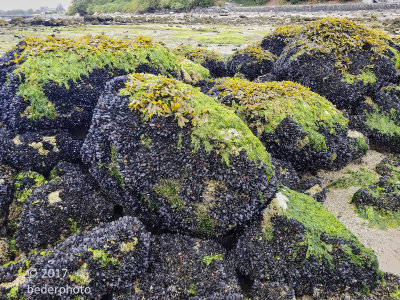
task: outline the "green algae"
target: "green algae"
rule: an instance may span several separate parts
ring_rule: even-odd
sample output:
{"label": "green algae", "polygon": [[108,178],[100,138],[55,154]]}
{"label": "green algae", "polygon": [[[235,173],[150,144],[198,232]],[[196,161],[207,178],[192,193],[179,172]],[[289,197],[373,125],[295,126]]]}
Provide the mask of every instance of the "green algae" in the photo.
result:
{"label": "green algae", "polygon": [[268,176],[272,176],[270,156],[262,144],[236,114],[212,98],[202,93],[197,89],[176,80],[161,75],[157,76],[148,74],[131,74],[124,89],[120,89],[120,94],[130,96],[130,102],[129,107],[133,110],[141,112],[145,120],[150,119],[155,115],[165,117],[173,117],[182,129],[189,128],[191,135],[191,146],[194,153],[202,147],[208,152],[215,151],[220,155],[222,160],[229,166],[229,157],[233,155],[237,156],[241,151],[245,151],[250,159],[257,164],[266,164],[268,168]]}
{"label": "green algae", "polygon": [[[281,214],[289,219],[294,219],[304,225],[305,229],[305,240],[297,245],[298,247],[302,246],[307,247],[306,258],[312,257],[316,257],[320,263],[325,259],[334,269],[332,254],[334,245],[321,241],[322,234],[329,237],[348,241],[348,245],[342,248],[349,258],[351,262],[358,266],[370,265],[378,268],[376,257],[370,249],[364,247],[352,233],[334,217],[334,215],[330,212],[321,204],[316,201],[310,196],[296,192],[287,188],[283,188],[279,191],[284,194],[288,199],[287,203],[287,209],[283,210]],[[352,250],[349,252],[350,246]]]}
{"label": "green algae", "polygon": [[317,94],[312,92],[307,88],[297,83],[287,81],[279,82],[258,83],[236,78],[226,78],[216,80],[216,85],[209,93],[217,93],[222,100],[227,96],[232,96],[234,100],[232,106],[238,115],[242,117],[257,134],[259,137],[263,134],[271,134],[279,126],[283,119],[289,117],[301,125],[308,137],[307,143],[314,151],[319,152],[327,150],[326,142],[324,137],[319,131],[328,129],[331,134],[336,134],[335,129],[337,125],[346,130],[348,121],[336,107],[323,97]]}

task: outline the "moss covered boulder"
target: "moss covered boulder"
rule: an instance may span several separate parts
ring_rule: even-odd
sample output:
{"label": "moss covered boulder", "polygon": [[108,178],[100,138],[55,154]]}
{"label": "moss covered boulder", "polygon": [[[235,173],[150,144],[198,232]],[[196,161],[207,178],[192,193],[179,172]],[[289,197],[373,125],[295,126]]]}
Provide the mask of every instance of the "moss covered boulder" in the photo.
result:
{"label": "moss covered boulder", "polygon": [[[131,217],[123,217],[117,221],[103,224],[80,235],[74,235],[55,247],[29,256],[17,261],[11,261],[0,269],[0,294],[9,299],[31,298],[41,300],[61,298],[71,294],[71,288],[74,292],[74,296],[80,296],[91,299],[100,299],[112,294],[135,290],[134,281],[148,269],[151,259],[151,237],[140,222]],[[43,288],[45,284],[53,289],[57,288],[56,297],[49,297],[49,293],[37,292],[28,288],[35,287]],[[69,287],[69,294],[65,291]]]}
{"label": "moss covered boulder", "polygon": [[395,80],[400,61],[399,48],[390,38],[387,34],[351,21],[346,19],[338,18],[325,18],[310,23],[303,27],[287,45],[274,65],[274,73],[279,79],[296,81],[325,97],[340,108],[355,108],[363,100],[365,95],[371,94],[375,88],[379,87]]}
{"label": "moss covered boulder", "polygon": [[234,112],[192,87],[176,80],[165,77],[146,74],[132,74],[109,83],[106,91],[100,99],[96,109],[88,136],[82,148],[82,158],[90,167],[90,171],[104,191],[114,196],[126,209],[134,212],[138,207],[144,221],[158,229],[177,230],[191,233],[195,235],[220,236],[236,230],[251,220],[268,202],[275,190],[275,182],[269,154],[260,142]]}
{"label": "moss covered boulder", "polygon": [[[328,211],[311,197],[283,187],[271,202],[268,208],[264,210],[261,220],[257,221],[245,231],[244,235],[240,238],[234,251],[239,272],[267,287],[273,285],[280,287],[290,293],[290,287],[294,289],[296,297],[312,293],[312,289],[323,286],[325,290],[341,291],[350,288],[352,292],[360,292],[374,287],[380,279],[377,259],[371,250],[364,247],[350,231],[346,228]],[[258,288],[254,291],[259,295]]]}
{"label": "moss covered boulder", "polygon": [[[190,78],[189,72],[198,74],[191,68],[196,64],[181,63],[178,57],[162,44],[143,36],[132,40],[112,39],[105,36],[85,36],[75,39],[68,39],[49,37],[45,39],[35,38],[27,38],[14,49],[0,60],[0,83],[7,83],[2,85],[0,101],[0,120],[16,130],[20,131],[55,128],[72,128],[88,127],[95,106],[99,96],[103,90],[106,82],[115,77],[132,71],[160,74],[167,74],[171,76]],[[198,65],[197,70],[206,71],[203,67]],[[200,77],[205,76],[204,71]]]}
{"label": "moss covered boulder", "polygon": [[228,70],[231,75],[242,74],[245,78],[249,80],[253,80],[262,75],[268,74],[272,71],[273,65],[277,57],[270,52],[265,50],[261,47],[259,43],[255,43],[243,49],[237,51],[228,59],[227,66]]}
{"label": "moss covered boulder", "polygon": [[195,48],[185,45],[181,45],[173,51],[178,55],[184,56],[195,63],[199,64],[208,69],[211,77],[223,77],[228,76],[225,58],[220,54],[214,50],[210,50],[202,48]]}
{"label": "moss covered boulder", "polygon": [[285,81],[277,82],[257,83],[235,78],[224,78],[208,83],[208,93],[218,98],[222,103],[232,107],[236,112],[248,125],[255,135],[257,135],[264,144],[269,152],[277,158],[291,162],[296,169],[302,171],[322,169],[334,169],[342,167],[355,158],[362,156],[368,149],[367,141],[360,134],[356,135],[348,131],[348,121],[341,112],[325,98],[313,92],[309,89],[297,83]]}
{"label": "moss covered boulder", "polygon": [[386,158],[376,166],[376,170],[381,176],[375,183],[359,190],[353,195],[352,202],[357,206],[357,212],[365,219],[369,221],[369,226],[384,229],[391,227],[396,228],[400,226],[400,157],[396,156],[392,158]]}
{"label": "moss covered boulder", "polygon": [[15,236],[16,240],[16,247],[26,252],[38,248],[45,248],[56,243],[61,239],[65,239],[72,234],[78,234],[81,232],[97,225],[101,222],[111,221],[113,214],[113,206],[111,201],[101,194],[91,178],[87,175],[83,174],[79,166],[67,163],[60,163],[51,173],[51,179],[35,189],[24,203],[22,214]]}
{"label": "moss covered boulder", "polygon": [[234,264],[225,251],[220,245],[213,241],[202,240],[180,235],[165,234],[156,237],[154,251],[154,261],[149,273],[137,279],[135,283],[135,291],[128,294],[119,295],[116,299],[128,299],[129,296],[134,297],[129,299],[147,299],[151,300],[164,299],[232,299],[238,300],[243,299],[237,278]]}
{"label": "moss covered boulder", "polygon": [[72,162],[76,162],[80,161],[80,148],[82,144],[82,140],[74,138],[68,131],[60,130],[44,130],[36,132],[32,132],[18,133],[3,126],[0,129],[0,159],[18,169],[33,170],[42,173],[48,173],[59,161],[64,160]]}
{"label": "moss covered boulder", "polygon": [[350,126],[364,133],[370,139],[371,143],[375,148],[389,151],[399,153],[400,149],[399,145],[400,141],[400,85],[389,85],[382,88],[374,93],[371,97],[367,96],[360,104],[354,112],[350,119]]}

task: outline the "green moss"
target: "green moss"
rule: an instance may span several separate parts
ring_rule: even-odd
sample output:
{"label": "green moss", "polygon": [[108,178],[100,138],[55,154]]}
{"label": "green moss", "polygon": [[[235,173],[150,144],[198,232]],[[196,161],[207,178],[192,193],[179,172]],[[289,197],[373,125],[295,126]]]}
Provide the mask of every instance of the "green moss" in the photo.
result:
{"label": "green moss", "polygon": [[196,292],[197,293],[195,288],[195,284],[193,283],[190,284],[189,292],[189,296],[196,296]]}
{"label": "green moss", "polygon": [[210,97],[206,96],[197,89],[176,80],[167,78],[163,76],[158,76],[147,74],[131,74],[125,88],[120,91],[121,95],[129,95],[131,100],[129,107],[134,110],[141,112],[145,120],[153,117],[154,115],[166,117],[173,117],[181,128],[191,128],[192,149],[195,153],[202,146],[208,152],[215,150],[221,157],[224,162],[229,166],[229,159],[230,155],[239,155],[239,151],[245,151],[250,159],[257,164],[267,164],[268,168],[268,175],[272,177],[272,172],[270,156],[260,141],[256,138],[245,124],[231,111]]}
{"label": "green moss", "polygon": [[7,299],[10,300],[17,299],[18,295],[18,293],[19,287],[17,286],[12,288],[11,288],[9,292],[7,294]]}
{"label": "green moss", "polygon": [[100,262],[101,267],[105,267],[110,263],[113,265],[119,265],[119,263],[118,259],[114,258],[108,256],[107,252],[101,249],[93,249],[89,248],[88,251],[89,252],[93,254],[93,259]]}
{"label": "green moss", "polygon": [[388,228],[396,228],[400,227],[400,211],[391,211],[382,209],[378,209],[372,206],[357,206],[356,211],[363,219],[368,220],[368,227],[375,227],[379,229],[384,230]]}
{"label": "green moss", "polygon": [[396,291],[390,294],[390,297],[395,300],[400,300],[400,291],[399,286],[396,286]]}
{"label": "green moss", "polygon": [[70,223],[70,230],[72,234],[79,234],[81,233],[81,229],[78,224],[74,219],[70,218],[68,220]]}
{"label": "green moss", "polygon": [[363,152],[365,154],[366,154],[369,148],[369,147],[365,139],[366,138],[361,137],[357,137],[356,140],[357,146],[357,150],[359,150]]}
{"label": "green moss", "polygon": [[115,145],[112,145],[111,148],[111,162],[109,165],[109,173],[119,184],[123,186],[125,185],[124,180],[121,174],[119,173],[118,168],[117,159],[118,161],[117,150]]}
{"label": "green moss", "polygon": [[208,267],[213,261],[218,260],[216,261],[220,260],[223,260],[223,255],[221,254],[216,254],[212,255],[203,257],[203,263],[205,263]]}
{"label": "green moss", "polygon": [[353,84],[357,82],[361,82],[365,85],[369,84],[374,85],[375,85],[377,79],[375,74],[369,69],[363,69],[365,70],[361,70],[361,73],[356,75],[345,72],[341,75],[343,76],[342,81],[347,83],[349,84]]}
{"label": "green moss", "polygon": [[400,127],[394,120],[396,113],[395,109],[388,114],[381,111],[376,104],[373,104],[375,112],[371,113],[365,111],[366,121],[366,125],[372,130],[376,130],[385,135],[392,136],[390,137],[396,136],[400,136]]}
{"label": "green moss", "polygon": [[186,83],[193,84],[195,84],[202,80],[209,78],[210,76],[209,70],[204,67],[203,66],[192,61],[182,57],[183,58],[178,61],[180,61],[181,71],[181,75]]}
{"label": "green moss", "polygon": [[333,214],[328,211],[324,206],[316,201],[310,196],[296,192],[287,188],[283,188],[279,191],[288,198],[287,205],[287,209],[283,210],[281,214],[289,219],[294,219],[301,223],[305,226],[305,240],[297,245],[299,247],[303,246],[307,248],[306,259],[312,256],[317,258],[320,262],[325,259],[333,268],[333,259],[331,253],[333,249],[333,245],[321,241],[321,235],[325,233],[328,237],[346,240],[355,249],[350,252],[361,253],[356,255],[348,255],[351,262],[358,266],[367,265],[377,267],[377,261],[375,256],[371,250],[364,247],[352,233],[335,218]]}
{"label": "green moss", "polygon": [[224,57],[220,54],[214,50],[210,50],[201,48],[194,48],[190,45],[182,45],[175,49],[174,52],[178,55],[184,56],[185,57],[194,62],[199,64],[203,64],[209,61],[224,61]]}
{"label": "green moss", "polygon": [[71,281],[83,286],[87,285],[91,282],[90,275],[87,269],[88,267],[87,263],[84,263],[80,268],[75,274],[69,274],[68,277]]}
{"label": "green moss", "polygon": [[180,181],[175,179],[163,179],[158,182],[158,184],[154,187],[154,191],[159,195],[166,198],[173,209],[181,210],[186,204],[184,200],[182,198],[180,194],[182,188],[181,185]]}
{"label": "green moss", "polygon": [[140,137],[140,144],[145,147],[150,149],[152,143],[152,139],[146,134],[142,134]]}
{"label": "green moss", "polygon": [[213,234],[214,230],[217,225],[217,221],[210,216],[208,210],[203,207],[204,206],[198,205],[197,210],[196,208],[197,224],[197,230],[199,234],[209,236]]}
{"label": "green moss", "polygon": [[[32,171],[24,171],[19,173],[14,177],[15,181],[14,186],[14,195],[16,198],[18,202],[23,203],[27,200],[32,193],[34,189],[44,184],[48,183],[42,175]],[[26,180],[27,179],[34,179],[34,185],[26,188],[21,191],[19,190],[22,181]]]}
{"label": "green moss", "polygon": [[362,168],[358,171],[347,170],[346,172],[349,176],[342,177],[338,179],[326,187],[331,188],[331,187],[335,188],[346,188],[346,189],[352,186],[357,187],[361,187],[366,188],[370,185],[377,183],[378,179],[377,174],[364,168]]}
{"label": "green moss", "polygon": [[[351,63],[355,51],[365,52],[367,47],[371,52],[370,60],[372,64],[377,57],[389,57],[393,60],[395,65],[398,59],[393,53],[394,49],[390,47],[390,37],[386,34],[382,32],[343,18],[328,17],[317,21],[311,22],[305,26],[298,32],[297,37],[285,51],[289,51],[295,47],[297,53],[301,52],[311,56],[316,54],[320,54],[334,58],[335,66],[340,72],[346,73]],[[372,80],[371,74],[367,74],[362,80]]]}
{"label": "green moss", "polygon": [[17,63],[16,74],[24,75],[24,80],[19,87],[17,94],[30,101],[30,109],[23,115],[33,120],[43,117],[53,119],[58,116],[53,103],[49,102],[43,91],[43,87],[50,82],[54,82],[68,89],[71,81],[75,83],[79,82],[84,76],[88,76],[94,69],[108,68],[113,69],[122,69],[128,72],[133,72],[140,64],[150,64],[165,73],[179,71],[179,63],[177,57],[164,46],[145,37],[140,37],[133,40],[116,40],[103,36],[86,36],[76,39],[63,39],[50,36],[46,39],[32,38],[26,38],[23,45],[19,46],[22,51],[21,55],[16,55],[11,62]]}
{"label": "green moss", "polygon": [[317,94],[312,92],[307,88],[297,83],[287,81],[279,82],[257,83],[235,78],[216,79],[216,85],[209,93],[217,93],[222,100],[227,96],[232,96],[235,101],[232,106],[240,117],[246,120],[250,128],[260,136],[263,134],[272,134],[285,117],[290,117],[302,126],[303,130],[307,133],[309,146],[315,151],[319,152],[327,149],[325,138],[319,131],[324,130],[329,130],[331,134],[336,134],[334,128],[338,125],[346,130],[348,121],[336,107],[323,97]]}

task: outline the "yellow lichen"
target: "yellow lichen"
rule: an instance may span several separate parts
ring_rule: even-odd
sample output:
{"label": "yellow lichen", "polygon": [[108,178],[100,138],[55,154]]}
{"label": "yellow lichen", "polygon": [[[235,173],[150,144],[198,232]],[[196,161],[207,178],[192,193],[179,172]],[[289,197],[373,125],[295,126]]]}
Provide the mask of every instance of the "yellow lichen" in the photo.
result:
{"label": "yellow lichen", "polygon": [[138,238],[136,237],[134,237],[131,242],[122,242],[120,247],[120,251],[124,253],[135,251],[136,247],[138,243]]}
{"label": "yellow lichen", "polygon": [[50,204],[54,204],[57,203],[62,202],[62,200],[60,196],[60,192],[62,191],[58,190],[54,192],[53,192],[48,195],[48,200]]}
{"label": "yellow lichen", "polygon": [[19,145],[23,144],[20,139],[19,135],[17,135],[13,140],[13,142],[15,145]]}

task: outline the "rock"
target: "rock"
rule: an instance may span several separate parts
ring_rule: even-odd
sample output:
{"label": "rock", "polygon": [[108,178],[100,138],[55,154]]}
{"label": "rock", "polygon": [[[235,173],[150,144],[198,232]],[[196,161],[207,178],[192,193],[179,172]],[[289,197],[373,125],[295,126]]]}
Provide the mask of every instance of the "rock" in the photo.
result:
{"label": "rock", "polygon": [[297,186],[300,181],[300,179],[298,175],[296,170],[293,167],[291,163],[286,161],[274,158],[272,158],[272,163],[275,168],[275,172],[277,179],[278,185],[283,185],[293,189]]}
{"label": "rock", "polygon": [[0,293],[4,295],[14,293],[17,298],[34,296],[38,300],[44,300],[49,299],[49,294],[33,291],[29,288],[36,287],[43,288],[46,281],[47,287],[81,290],[80,294],[92,299],[99,299],[113,293],[122,293],[127,291],[134,290],[134,283],[136,279],[141,277],[148,268],[151,260],[151,250],[152,244],[150,234],[146,232],[142,225],[137,219],[130,217],[123,217],[117,221],[103,224],[80,235],[74,235],[56,247],[28,257],[17,262],[12,262],[7,266],[0,269]]}
{"label": "rock", "polygon": [[371,249],[365,248],[351,232],[345,227],[328,211],[311,197],[283,187],[276,195],[276,197],[264,211],[261,219],[245,230],[244,236],[240,237],[234,252],[237,262],[237,267],[240,273],[258,282],[258,286],[265,285],[268,291],[268,286],[277,286],[284,290],[288,296],[292,287],[297,297],[307,294],[311,294],[314,288],[323,285],[325,289],[339,293],[349,288],[356,291],[374,288],[380,277],[377,260]]}
{"label": "rock", "polygon": [[320,203],[324,203],[326,199],[328,190],[327,188],[323,188],[322,185],[321,181],[314,177],[306,180],[301,183],[297,189],[300,193],[303,193],[312,197],[318,202]]}
{"label": "rock", "polygon": [[18,169],[33,170],[43,173],[47,173],[61,160],[66,160],[72,162],[76,162],[80,160],[80,155],[79,153],[82,141],[74,139],[68,132],[60,130],[45,130],[38,132],[27,132],[19,134],[4,127],[0,129],[0,159]]}
{"label": "rock", "polygon": [[[338,169],[346,165],[352,160],[365,154],[368,149],[367,141],[361,136],[352,136],[348,129],[348,121],[341,112],[325,98],[296,83],[286,81],[280,82],[255,83],[237,78],[216,79],[214,83],[206,83],[210,89],[208,93],[218,98],[222,103],[233,107],[237,114],[247,123],[254,134],[258,136],[272,155],[277,158],[292,163],[293,167],[300,172],[313,171],[320,169]],[[203,90],[208,89],[204,85]]]}
{"label": "rock", "polygon": [[78,129],[89,127],[93,109],[107,81],[115,77],[131,71],[159,74],[160,73],[192,79],[189,75],[203,76],[196,73],[200,70],[204,72],[204,68],[193,63],[189,65],[191,69],[197,67],[193,74],[187,75],[187,63],[181,66],[179,60],[171,51],[161,44],[145,37],[139,37],[133,40],[116,40],[100,35],[95,37],[87,36],[76,39],[69,39],[55,38],[50,36],[46,39],[28,38],[22,41],[15,50],[13,55],[7,54],[1,60],[0,82],[8,80],[8,84],[2,85],[0,103],[0,121],[19,132],[49,129]]}
{"label": "rock", "polygon": [[400,48],[384,33],[346,19],[338,18],[325,18],[320,20],[309,23],[301,29],[284,49],[281,55],[274,65],[274,74],[281,80],[289,80],[298,82],[308,87],[313,91],[325,97],[339,108],[356,108],[360,102],[376,88],[394,81],[397,75],[396,66],[396,61]]}
{"label": "rock", "polygon": [[[140,74],[134,74],[127,77],[119,78],[109,83],[106,92],[99,100],[87,138],[82,148],[83,161],[90,166],[90,172],[98,182],[100,187],[129,211],[134,211],[138,208],[142,215],[142,219],[157,230],[161,229],[188,232],[194,235],[211,236],[221,236],[238,229],[253,218],[267,204],[275,189],[275,179],[273,175],[270,157],[261,143],[235,114],[214,100],[190,86],[166,77]],[[135,97],[138,92],[143,96]]]}
{"label": "rock", "polygon": [[283,283],[275,282],[270,283],[261,281],[256,279],[253,284],[251,291],[251,299],[258,300],[296,300],[295,293],[292,287],[287,286]]}
{"label": "rock", "polygon": [[268,51],[277,56],[281,55],[284,49],[290,42],[303,28],[303,26],[295,25],[287,25],[283,26],[278,26],[271,34],[266,36],[261,42],[260,45],[264,50]]}
{"label": "rock", "polygon": [[60,163],[52,172],[52,177],[50,181],[35,189],[24,204],[22,215],[15,235],[16,239],[16,246],[24,251],[28,251],[37,248],[45,248],[49,245],[53,245],[61,239],[64,239],[73,234],[78,234],[83,231],[93,227],[97,225],[101,222],[110,221],[113,214],[113,206],[111,201],[103,196],[98,190],[91,177],[82,173],[79,166],[66,163]]}
{"label": "rock", "polygon": [[[196,239],[187,236],[179,235],[165,234],[156,238],[154,253],[154,262],[149,273],[139,278],[135,283],[136,288],[134,293],[132,292],[133,299],[214,299],[243,299],[236,276],[234,265],[223,248],[215,242]],[[118,296],[117,299],[127,299],[127,294]]]}
{"label": "rock", "polygon": [[366,97],[364,101],[359,105],[354,114],[350,119],[350,126],[364,133],[370,139],[371,143],[375,148],[383,150],[390,151],[397,153],[400,151],[398,145],[400,141],[400,85],[390,85],[382,88],[374,93],[373,97]]}
{"label": "rock", "polygon": [[357,207],[357,211],[363,218],[368,220],[371,227],[374,226],[384,230],[388,227],[400,227],[400,158],[396,156],[391,159],[387,158],[380,162],[376,167],[378,173],[382,175],[376,183],[368,186],[357,191],[353,196],[352,201]]}
{"label": "rock", "polygon": [[253,80],[260,76],[271,72],[273,67],[274,61],[276,60],[276,56],[270,52],[265,50],[258,44],[253,44],[244,49],[239,50],[234,53],[229,59],[227,63],[227,69],[231,75],[238,74],[243,74],[247,80]]}

